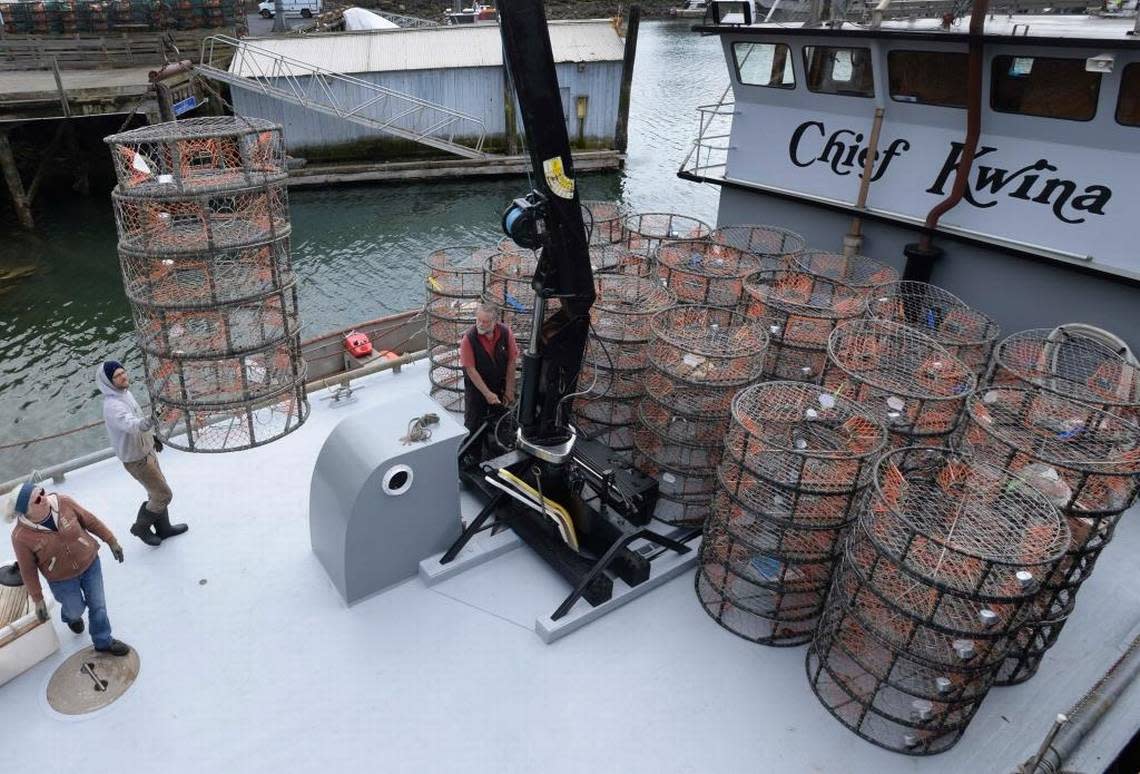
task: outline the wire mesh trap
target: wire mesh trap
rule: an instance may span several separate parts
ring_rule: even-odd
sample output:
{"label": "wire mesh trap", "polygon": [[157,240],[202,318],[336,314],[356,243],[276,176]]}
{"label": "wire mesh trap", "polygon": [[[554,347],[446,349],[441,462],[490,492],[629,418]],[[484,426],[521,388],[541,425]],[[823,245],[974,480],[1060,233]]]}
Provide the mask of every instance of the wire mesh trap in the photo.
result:
{"label": "wire mesh trap", "polygon": [[653,257],[662,242],[686,239],[700,239],[709,235],[711,228],[700,220],[684,215],[669,213],[642,213],[627,216],[622,223],[626,233],[624,245],[630,250],[648,257]]}
{"label": "wire mesh trap", "polygon": [[820,383],[826,370],[828,338],[838,323],[861,315],[866,307],[865,294],[826,278],[800,271],[772,270],[752,274],[744,281],[746,313],[749,318],[764,320],[770,337],[770,344],[763,374],[772,379]]}
{"label": "wire mesh trap", "polygon": [[724,627],[754,642],[776,645],[801,645],[809,640],[822,609],[843,534],[874,471],[874,461],[887,442],[887,432],[860,405],[834,397],[817,386],[790,382],[770,382],[746,387],[733,399],[731,420],[718,473],[718,485],[706,531],[703,575],[698,577],[697,592],[706,611]]}
{"label": "wire mesh trap", "polygon": [[867,405],[890,429],[893,446],[922,445],[939,445],[957,429],[967,397],[974,391],[977,379],[972,370],[929,337],[913,328],[885,320],[857,319],[838,324],[828,339],[829,365],[823,380],[830,390]]}
{"label": "wire mesh trap", "polygon": [[1100,554],[1111,539],[1120,516],[1135,503],[1140,489],[1140,425],[1062,395],[1021,387],[993,387],[970,397],[964,443],[975,455],[1015,471],[1060,508],[1067,521],[1071,537],[1063,558],[1043,581],[1035,605],[1035,618],[1019,633],[1017,646],[1005,661],[997,680],[1004,685],[1025,681],[1036,673],[1044,653],[1056,642],[1074,606],[1078,590],[1091,573]]}
{"label": "wire mesh trap", "polygon": [[899,449],[881,457],[869,498],[849,538],[829,595],[824,615],[808,652],[806,666],[812,690],[835,718],[862,737],[889,750],[917,755],[941,752],[958,742],[991,685],[1021,626],[1031,617],[1035,593],[1060,558],[1069,539],[1068,529],[1054,505],[1024,479],[1002,468],[943,449]]}
{"label": "wire mesh trap", "polygon": [[596,200],[582,200],[581,205],[589,237],[588,241],[591,246],[617,244],[623,242],[625,238],[624,222],[626,215],[624,208],[616,202]]}
{"label": "wire mesh trap", "polygon": [[657,276],[677,297],[681,303],[706,305],[734,308],[739,304],[743,290],[743,278],[760,268],[760,260],[750,254],[733,247],[704,240],[682,240],[662,243],[656,251]]}
{"label": "wire mesh trap", "polygon": [[806,250],[791,256],[800,270],[819,275],[859,290],[869,291],[899,280],[899,274],[893,267],[869,257],[857,255],[849,256],[817,250]]}
{"label": "wire mesh trap", "polygon": [[[484,283],[482,300],[498,308],[500,320],[510,328],[521,346],[530,340],[535,307],[536,295],[531,283],[538,264],[537,255],[530,250],[522,252],[498,252],[485,259],[484,266]],[[549,299],[545,307],[547,320],[561,307],[557,299]]]}
{"label": "wire mesh trap", "polygon": [[970,307],[955,295],[939,287],[925,283],[910,281],[900,281],[881,286],[870,301],[868,308],[868,316],[914,327],[931,337],[980,375],[986,371],[1000,328],[989,316]]}
{"label": "wire mesh trap", "polygon": [[1059,326],[1053,329],[1033,329],[1012,334],[997,345],[990,374],[990,381],[995,384],[1024,384],[1096,405],[1102,409],[1131,419],[1140,417],[1140,365],[1127,359],[1111,344],[1086,334],[1076,327]]}
{"label": "wire mesh trap", "polygon": [[284,143],[280,128],[266,121],[210,117],[149,126],[107,137],[119,182],[113,192],[122,274],[144,360],[145,380],[157,422],[157,432],[171,447],[198,452],[232,451],[262,445],[298,428],[308,415],[295,278],[290,258]]}
{"label": "wire mesh trap", "polygon": [[778,227],[761,225],[740,225],[716,228],[709,234],[708,239],[717,244],[727,245],[751,254],[760,260],[759,270],[789,269],[795,267],[794,256],[806,249],[806,241],[798,234]]}

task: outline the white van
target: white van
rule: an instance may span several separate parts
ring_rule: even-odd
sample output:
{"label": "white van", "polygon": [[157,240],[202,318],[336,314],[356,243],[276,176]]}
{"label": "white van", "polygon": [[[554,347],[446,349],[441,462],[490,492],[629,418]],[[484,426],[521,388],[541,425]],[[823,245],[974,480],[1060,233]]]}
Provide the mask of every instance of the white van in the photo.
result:
{"label": "white van", "polygon": [[[309,18],[320,13],[322,9],[323,0],[281,0],[285,17],[300,16],[304,18]],[[274,18],[275,10],[275,0],[263,0],[258,4],[259,14],[266,19]]]}

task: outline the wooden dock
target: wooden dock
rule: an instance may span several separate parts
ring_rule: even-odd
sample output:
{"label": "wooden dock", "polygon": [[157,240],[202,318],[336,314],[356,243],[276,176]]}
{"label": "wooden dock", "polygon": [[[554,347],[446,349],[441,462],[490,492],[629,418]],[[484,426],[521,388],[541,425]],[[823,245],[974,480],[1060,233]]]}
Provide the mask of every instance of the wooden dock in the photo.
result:
{"label": "wooden dock", "polygon": [[[316,187],[355,183],[386,182],[410,182],[437,179],[448,179],[478,177],[496,177],[524,175],[531,170],[530,156],[508,155],[475,160],[458,158],[393,162],[308,165],[290,170],[288,183],[290,187]],[[624,165],[625,155],[618,150],[592,150],[573,152],[575,169],[577,173],[616,170]]]}

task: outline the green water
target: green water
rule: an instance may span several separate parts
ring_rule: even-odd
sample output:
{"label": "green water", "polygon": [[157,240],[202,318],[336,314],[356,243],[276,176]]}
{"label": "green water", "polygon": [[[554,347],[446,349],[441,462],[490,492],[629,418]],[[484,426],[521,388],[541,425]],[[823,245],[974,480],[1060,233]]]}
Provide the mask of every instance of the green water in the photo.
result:
{"label": "green water", "polygon": [[[133,324],[119,274],[114,223],[108,191],[88,197],[43,196],[36,204],[37,233],[19,232],[10,212],[0,210],[0,272],[21,268],[31,273],[0,291],[0,446],[87,424],[102,416],[92,368],[110,356],[137,370],[142,362],[133,346]],[[389,313],[419,306],[423,300],[421,259],[432,250],[454,244],[494,243],[500,238],[499,217],[505,204],[528,189],[524,178],[393,185],[376,185],[290,192],[294,256],[305,339]],[[679,212],[713,222],[717,190],[676,179],[676,172],[697,132],[696,106],[717,101],[728,82],[718,39],[697,37],[684,23],[651,22],[642,25],[632,97],[627,168],[623,172],[583,176],[579,181],[583,198],[621,200],[633,210]],[[102,429],[96,429],[21,448],[0,449],[0,481],[106,445]]]}

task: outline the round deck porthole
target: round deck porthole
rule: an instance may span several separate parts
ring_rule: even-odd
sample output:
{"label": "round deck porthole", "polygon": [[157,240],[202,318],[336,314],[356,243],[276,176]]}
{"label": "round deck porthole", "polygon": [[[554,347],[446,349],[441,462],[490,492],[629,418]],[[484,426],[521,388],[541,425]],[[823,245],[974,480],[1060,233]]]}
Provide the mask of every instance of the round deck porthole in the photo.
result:
{"label": "round deck porthole", "polygon": [[413,471],[408,465],[394,465],[384,475],[382,483],[383,490],[387,495],[395,496],[402,495],[410,489],[413,481]]}

